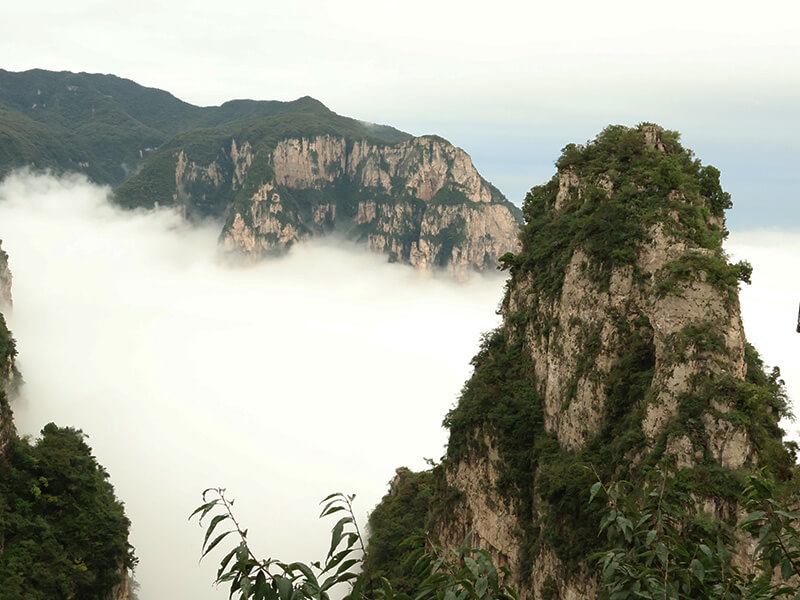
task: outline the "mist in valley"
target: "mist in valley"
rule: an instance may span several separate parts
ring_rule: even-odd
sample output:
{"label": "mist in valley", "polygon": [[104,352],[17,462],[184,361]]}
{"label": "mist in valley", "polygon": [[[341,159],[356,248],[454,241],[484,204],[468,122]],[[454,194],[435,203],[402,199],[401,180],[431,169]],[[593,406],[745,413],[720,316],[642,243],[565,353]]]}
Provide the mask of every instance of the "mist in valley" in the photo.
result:
{"label": "mist in valley", "polygon": [[307,561],[325,558],[331,523],[317,521],[320,500],[333,491],[356,493],[361,522],[384,493],[396,467],[424,468],[424,457],[440,459],[446,437],[440,423],[466,379],[481,333],[495,327],[504,278],[497,273],[460,283],[427,276],[339,241],[326,240],[297,247],[286,257],[247,268],[227,266],[217,253],[218,224],[193,229],[171,211],[136,213],[118,211],[107,202],[107,190],[78,179],[22,175],[7,179],[0,188],[0,233],[14,276],[14,311],[8,318],[19,347],[19,365],[27,383],[13,407],[19,432],[34,435],[49,421],[82,428],[100,463],[105,466],[133,524],[131,540],[140,559],[137,575],[142,600],[227,598],[225,590],[213,590],[214,558],[197,567],[203,531],[187,518],[207,486],[226,486],[260,555]]}
{"label": "mist in valley", "polygon": [[[440,424],[468,376],[481,334],[499,323],[497,312],[505,277],[497,272],[459,282],[420,273],[340,240],[324,239],[293,248],[287,256],[249,267],[231,266],[217,252],[218,223],[192,228],[171,211],[123,212],[108,203],[108,191],[77,177],[60,178],[22,173],[0,183],[0,235],[14,275],[14,311],[7,316],[19,347],[19,365],[27,384],[13,406],[19,433],[35,435],[49,421],[82,428],[100,463],[105,466],[133,524],[131,539],[140,561],[136,576],[142,600],[227,598],[225,589],[213,589],[214,555],[198,568],[202,530],[187,518],[207,486],[226,486],[259,556],[308,561],[324,558],[330,523],[317,520],[319,499],[334,491],[356,493],[360,522],[385,492],[396,467],[425,468],[425,458],[440,458],[447,436]],[[732,234],[727,251],[754,264],[753,286],[743,288],[742,303],[747,334],[769,363],[781,365],[792,397],[800,397],[794,321],[800,296],[793,266],[800,249],[800,234]],[[796,425],[786,425],[796,439]]]}

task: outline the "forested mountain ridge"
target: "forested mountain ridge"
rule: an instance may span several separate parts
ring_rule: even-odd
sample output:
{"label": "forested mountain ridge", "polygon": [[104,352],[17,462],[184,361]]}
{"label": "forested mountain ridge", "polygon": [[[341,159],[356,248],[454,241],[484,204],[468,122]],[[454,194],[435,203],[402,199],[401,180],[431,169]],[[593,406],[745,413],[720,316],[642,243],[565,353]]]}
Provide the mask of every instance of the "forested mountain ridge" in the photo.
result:
{"label": "forested mountain ridge", "polygon": [[163,91],[144,87],[116,76],[35,70],[17,74],[0,70],[0,174],[22,166],[84,173],[94,181],[115,186],[115,198],[124,207],[177,206],[190,219],[217,219],[224,223],[221,236],[224,246],[253,260],[288,249],[295,242],[336,231],[394,260],[425,268],[443,268],[458,272],[494,268],[501,253],[516,249],[520,211],[478,173],[467,154],[438,136],[415,137],[399,130],[338,115],[313,98],[304,97],[291,102],[235,100],[216,107],[196,107]]}
{"label": "forested mountain ridge", "polygon": [[503,324],[487,336],[473,361],[474,372],[444,422],[450,433],[445,460],[430,473],[399,472],[392,491],[372,515],[373,536],[366,565],[371,576],[385,575],[404,590],[418,584],[402,560],[414,547],[414,536],[427,535],[429,541],[457,548],[466,537],[510,568],[521,599],[603,599],[599,567],[588,556],[607,549],[611,539],[600,533],[603,503],[589,504],[589,490],[620,485],[634,498],[654,489],[648,482],[662,473],[669,475],[660,491],[666,502],[689,507],[681,536],[695,553],[707,537],[728,535],[742,569],[752,568],[755,540],[730,532],[742,514],[748,477],[758,473],[780,489],[797,490],[798,479],[792,444],[784,445],[779,419],[789,413],[779,371],[766,372],[756,350],[746,342],[739,311],[738,284],[750,278],[748,263],[729,264],[721,244],[727,234],[723,212],[732,205],[719,183],[719,171],[703,164],[681,145],[677,134],[648,123],[634,128],[611,126],[585,145],[567,145],[557,163],[558,173],[547,183],[533,188],[525,200],[521,251],[500,258],[511,276],[502,305]]}

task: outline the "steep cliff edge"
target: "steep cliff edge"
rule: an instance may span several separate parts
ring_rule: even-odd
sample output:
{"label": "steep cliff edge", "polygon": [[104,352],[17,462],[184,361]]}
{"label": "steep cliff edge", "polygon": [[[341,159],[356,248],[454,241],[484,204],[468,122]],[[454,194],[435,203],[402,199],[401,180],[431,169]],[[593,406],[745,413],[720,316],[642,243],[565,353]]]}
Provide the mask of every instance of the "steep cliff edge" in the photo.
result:
{"label": "steep cliff edge", "polygon": [[432,537],[449,546],[459,545],[470,532],[474,543],[490,550],[498,562],[511,567],[523,599],[590,599],[596,596],[598,581],[584,559],[600,547],[598,507],[587,506],[588,490],[598,476],[605,481],[641,481],[646,472],[659,465],[674,469],[680,488],[710,519],[735,520],[744,476],[758,468],[779,481],[792,476],[793,462],[783,445],[778,420],[788,409],[777,370],[767,375],[756,352],[745,340],[739,311],[738,282],[749,278],[749,264],[729,264],[721,246],[726,235],[723,212],[731,203],[719,184],[719,171],[703,165],[678,143],[678,135],[650,124],[636,128],[610,127],[584,146],[568,145],[557,163],[558,172],[549,183],[532,189],[525,201],[521,252],[500,259],[512,273],[502,305],[503,325],[486,337],[457,406],[445,418],[450,437],[444,463],[435,470],[439,489],[430,502],[428,527]]}
{"label": "steep cliff edge", "polygon": [[12,307],[11,285],[12,279],[8,263],[8,256],[2,248],[2,244],[0,240],[0,455],[2,455],[8,443],[14,436],[12,413],[9,402],[9,396],[16,388],[20,379],[15,363],[16,353],[16,344],[7,326],[3,313]]}
{"label": "steep cliff edge", "polygon": [[21,378],[16,366],[16,344],[7,326],[3,313],[11,308],[11,276],[5,252],[0,248],[0,372],[0,583],[0,600],[71,598],[83,598],[95,600],[130,600],[128,573],[136,561],[128,541],[130,523],[124,513],[123,505],[116,499],[106,471],[97,462],[79,430],[46,425],[37,441],[18,437],[14,426],[9,398],[17,391]]}
{"label": "steep cliff edge", "polygon": [[12,295],[12,277],[8,262],[8,256],[2,248],[2,240],[0,240],[0,311],[10,308],[13,304]]}
{"label": "steep cliff edge", "polygon": [[[468,154],[443,139],[431,136],[391,141],[377,136],[368,128],[345,128],[333,114],[327,133],[292,137],[276,124],[269,130],[278,132],[266,140],[250,131],[203,145],[205,158],[186,150],[186,141],[153,157],[153,164],[116,191],[120,202],[129,206],[160,204],[179,206],[187,216],[226,218],[221,238],[223,247],[252,261],[287,250],[291,245],[314,236],[338,232],[393,260],[423,269],[442,268],[455,272],[494,268],[500,255],[518,248],[519,211],[476,171]],[[144,182],[160,180],[151,186]],[[157,187],[158,196],[149,192]]]}
{"label": "steep cliff edge", "polygon": [[0,177],[19,167],[82,172],[96,182],[115,186],[116,201],[127,207],[178,206],[189,219],[213,219],[225,223],[220,239],[225,248],[252,260],[281,251],[306,238],[336,231],[393,260],[424,269],[439,267],[458,273],[495,267],[500,254],[518,249],[519,210],[480,176],[466,152],[435,136],[415,137],[389,126],[369,123],[339,115],[308,96],[290,102],[238,100],[204,108],[186,103],[165,92],[111,75],[33,70],[17,73],[0,70]]}

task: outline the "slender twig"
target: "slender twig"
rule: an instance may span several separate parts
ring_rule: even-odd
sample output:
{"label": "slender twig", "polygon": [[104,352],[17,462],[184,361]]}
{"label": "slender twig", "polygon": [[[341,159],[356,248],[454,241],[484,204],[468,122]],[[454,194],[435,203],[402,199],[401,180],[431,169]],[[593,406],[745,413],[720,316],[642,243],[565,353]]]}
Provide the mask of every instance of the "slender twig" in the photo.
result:
{"label": "slender twig", "polygon": [[349,496],[345,495],[344,496],[347,507],[347,509],[352,519],[353,524],[356,532],[363,556],[366,556],[365,546],[364,545],[363,540],[352,506],[351,501]]}
{"label": "slender twig", "polygon": [[245,533],[241,528],[232,510],[230,502],[225,497],[223,488],[215,488],[214,491],[218,494],[229,517],[233,523],[236,530],[247,551],[249,556],[259,570],[263,572],[269,579],[273,580],[274,578],[273,574],[268,569],[270,564],[269,560],[265,561],[261,561],[254,555],[247,542]]}

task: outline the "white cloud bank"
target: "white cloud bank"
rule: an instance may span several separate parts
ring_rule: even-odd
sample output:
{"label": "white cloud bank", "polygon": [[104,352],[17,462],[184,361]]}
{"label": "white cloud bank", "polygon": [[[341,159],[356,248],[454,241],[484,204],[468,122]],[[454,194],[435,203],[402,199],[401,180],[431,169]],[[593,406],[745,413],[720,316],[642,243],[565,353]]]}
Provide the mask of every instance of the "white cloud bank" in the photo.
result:
{"label": "white cloud bank", "polygon": [[143,600],[227,598],[224,590],[212,590],[214,561],[197,568],[202,531],[187,519],[205,487],[222,485],[232,494],[259,553],[289,560],[323,559],[330,523],[317,521],[319,500],[334,491],[356,492],[362,520],[383,495],[396,467],[424,468],[423,457],[440,458],[446,437],[440,424],[464,382],[481,333],[495,326],[503,282],[501,276],[477,277],[463,284],[434,279],[340,243],[320,242],[296,248],[288,257],[251,268],[226,268],[215,253],[218,228],[188,229],[172,212],[123,213],[108,205],[105,190],[77,179],[17,176],[0,185],[0,235],[13,268],[15,309],[9,320],[20,350],[19,363],[27,383],[14,408],[19,431],[34,434],[49,421],[83,428],[99,461],[105,465],[133,523],[132,541],[141,560],[137,575]]}
{"label": "white cloud bank", "polygon": [[[761,354],[767,365],[780,367],[789,397],[794,401],[795,412],[800,418],[800,334],[795,331],[800,301],[800,276],[797,266],[800,255],[800,233],[762,232],[732,233],[725,247],[734,261],[749,260],[753,266],[752,285],[741,285],[740,296],[744,326],[748,339]],[[783,426],[790,438],[800,441],[800,422],[785,422]]]}
{"label": "white cloud bank", "polygon": [[[227,486],[260,554],[292,560],[316,560],[324,550],[329,524],[317,521],[317,502],[331,491],[357,492],[362,519],[380,498],[396,466],[424,467],[423,457],[439,458],[446,438],[440,423],[468,375],[480,334],[496,325],[503,280],[498,276],[476,278],[465,284],[433,279],[339,243],[319,242],[295,248],[288,257],[251,268],[226,268],[216,254],[217,227],[189,229],[172,212],[123,213],[108,205],[106,191],[81,179],[15,176],[0,184],[0,234],[14,273],[15,309],[9,319],[20,350],[20,365],[28,384],[14,407],[20,432],[34,434],[49,421],[84,429],[99,461],[105,465],[133,523],[132,539],[141,560],[138,572],[143,600],[206,600],[226,598],[225,591],[212,589],[214,560],[197,567],[202,532],[186,519],[206,486]],[[753,285],[743,289],[742,301],[746,330],[769,364],[781,365],[792,396],[799,399],[798,343],[793,325],[800,293],[795,264],[800,251],[800,235],[733,235],[727,247],[737,257],[753,261]]]}

